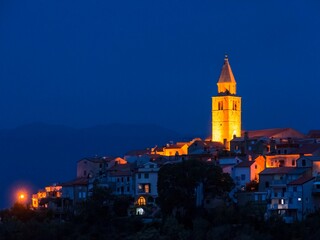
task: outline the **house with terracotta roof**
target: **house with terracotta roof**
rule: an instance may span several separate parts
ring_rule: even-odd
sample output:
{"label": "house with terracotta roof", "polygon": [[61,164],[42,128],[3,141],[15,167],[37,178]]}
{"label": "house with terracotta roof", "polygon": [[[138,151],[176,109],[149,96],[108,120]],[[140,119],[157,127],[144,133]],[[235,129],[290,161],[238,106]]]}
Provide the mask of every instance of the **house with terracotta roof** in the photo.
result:
{"label": "house with terracotta roof", "polygon": [[300,146],[297,140],[305,139],[306,136],[298,131],[291,128],[275,128],[273,129],[269,129],[249,131],[243,131],[241,137],[237,137],[231,140],[230,145],[230,151],[239,154],[246,154],[249,152],[261,154],[271,154],[269,153],[285,154],[293,152]]}
{"label": "house with terracotta roof", "polygon": [[241,189],[244,190],[247,184],[248,184],[252,181],[259,181],[259,173],[265,169],[264,162],[263,158],[259,159],[250,161],[244,161],[239,163],[233,167],[231,175],[235,183],[237,189]]}
{"label": "house with terracotta roof", "polygon": [[320,139],[320,130],[310,130],[307,135],[308,138],[319,139]]}
{"label": "house with terracotta roof", "polygon": [[267,207],[267,216],[269,217],[275,215],[282,217],[286,223],[291,223],[295,221],[300,221],[304,219],[307,215],[315,211],[315,206],[313,201],[312,192],[315,178],[311,176],[302,176],[286,184],[286,191],[278,192],[271,192],[271,200]]}
{"label": "house with terracotta roof", "polygon": [[266,137],[271,139],[272,138],[278,140],[283,139],[287,139],[289,138],[294,139],[298,139],[305,138],[306,136],[298,131],[292,128],[274,128],[270,129],[254,130],[245,131],[248,133],[248,137],[250,138],[255,137]]}
{"label": "house with terracotta roof", "polygon": [[265,167],[268,168],[288,167],[295,167],[296,165],[296,163],[297,159],[301,156],[298,154],[270,154],[263,156],[261,155],[256,158],[259,159],[265,159]]}
{"label": "house with terracotta roof", "polygon": [[110,168],[116,164],[124,164],[128,162],[126,160],[119,157],[116,158],[112,157],[87,157],[89,158],[84,158],[79,160],[77,163],[77,178],[88,177],[86,178],[91,178],[100,176],[104,174],[106,170]]}
{"label": "house with terracotta roof", "polygon": [[46,186],[44,189],[39,190],[37,193],[32,195],[32,205],[33,209],[48,209],[52,210],[56,212],[62,212],[63,208],[62,190],[62,186],[58,184],[54,184],[50,186]]}
{"label": "house with terracotta roof", "polygon": [[188,148],[190,143],[188,142],[178,142],[174,144],[169,144],[164,147],[163,150],[163,155],[166,156],[176,156],[187,155],[188,153]]}
{"label": "house with terracotta roof", "polygon": [[108,187],[112,189],[112,193],[115,195],[124,195],[133,196],[134,194],[134,172],[133,165],[128,163],[124,164],[117,164],[107,170],[106,175],[107,179],[106,183]]}
{"label": "house with terracotta roof", "polygon": [[67,182],[61,183],[62,190],[62,196],[65,202],[64,204],[64,208],[67,209],[73,208],[86,201],[87,200],[89,195],[88,190],[88,185],[89,179],[84,177],[82,178],[77,178],[73,180]]}
{"label": "house with terracotta roof", "polygon": [[298,159],[297,160],[297,166],[300,167],[311,168],[312,170],[312,176],[317,177],[319,174],[320,176],[320,156],[303,156]]}
{"label": "house with terracotta roof", "polygon": [[232,171],[233,167],[242,162],[247,160],[241,158],[237,156],[235,157],[223,157],[218,159],[217,164],[221,167],[223,172],[226,173],[230,174],[230,176],[232,175]]}
{"label": "house with terracotta roof", "polygon": [[296,153],[301,155],[302,156],[320,156],[320,144],[318,143],[310,143],[304,144],[302,143],[296,151]]}
{"label": "house with terracotta roof", "polygon": [[290,182],[299,178],[303,176],[311,176],[311,168],[295,167],[277,167],[275,168],[267,168],[260,172],[259,177],[259,191],[263,192],[268,191],[276,192],[280,194],[286,191],[286,185]]}
{"label": "house with terracotta roof", "polygon": [[135,174],[135,193],[134,193],[136,209],[136,214],[138,215],[151,214],[151,210],[155,205],[155,201],[158,196],[157,185],[158,179],[158,175],[159,167],[157,163],[153,162],[148,162],[137,167]]}
{"label": "house with terracotta roof", "polygon": [[188,147],[188,155],[205,154],[211,153],[212,154],[217,154],[217,152],[223,150],[224,148],[223,144],[219,142],[215,142],[204,140],[198,139],[194,139]]}
{"label": "house with terracotta roof", "polygon": [[125,160],[130,163],[138,162],[146,162],[150,161],[150,159],[154,158],[158,155],[153,152],[154,147],[153,149],[134,150],[127,152],[124,157]]}

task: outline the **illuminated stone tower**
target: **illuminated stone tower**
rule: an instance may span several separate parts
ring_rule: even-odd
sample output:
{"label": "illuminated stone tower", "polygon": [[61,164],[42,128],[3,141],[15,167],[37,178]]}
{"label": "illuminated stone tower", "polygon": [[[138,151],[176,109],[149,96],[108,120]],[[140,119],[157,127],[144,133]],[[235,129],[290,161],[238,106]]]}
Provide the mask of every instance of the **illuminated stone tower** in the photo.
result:
{"label": "illuminated stone tower", "polygon": [[217,84],[218,88],[218,92],[217,96],[212,96],[212,141],[220,142],[224,144],[227,149],[230,149],[230,142],[235,136],[240,138],[241,134],[241,97],[236,95],[236,82],[233,74],[228,60],[228,56],[226,55],[218,83]]}

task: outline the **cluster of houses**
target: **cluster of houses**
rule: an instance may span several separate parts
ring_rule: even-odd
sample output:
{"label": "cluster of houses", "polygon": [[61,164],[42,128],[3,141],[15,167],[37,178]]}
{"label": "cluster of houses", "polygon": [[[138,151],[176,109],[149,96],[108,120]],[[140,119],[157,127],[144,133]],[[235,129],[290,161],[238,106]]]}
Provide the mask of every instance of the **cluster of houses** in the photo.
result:
{"label": "cluster of houses", "polygon": [[[49,208],[60,213],[71,209],[76,212],[77,207],[89,198],[95,185],[111,189],[114,195],[131,197],[134,201],[130,214],[153,216],[159,210],[156,201],[158,196],[157,187],[158,171],[164,165],[179,162],[183,160],[196,159],[219,165],[225,173],[229,173],[234,180],[235,186],[229,194],[230,198],[235,204],[244,205],[248,203],[256,203],[264,206],[266,219],[274,215],[282,217],[288,223],[301,220],[308,214],[318,210],[320,205],[320,131],[310,131],[307,136],[291,128],[281,128],[244,132],[241,137],[234,137],[230,142],[230,150],[226,150],[223,144],[209,140],[194,139],[188,142],[170,143],[164,146],[129,152],[124,157],[99,157],[83,158],[77,162],[77,175],[75,180],[47,187],[32,196],[32,207],[36,209]],[[208,208],[210,200],[203,197],[203,191],[197,191],[197,204]]]}

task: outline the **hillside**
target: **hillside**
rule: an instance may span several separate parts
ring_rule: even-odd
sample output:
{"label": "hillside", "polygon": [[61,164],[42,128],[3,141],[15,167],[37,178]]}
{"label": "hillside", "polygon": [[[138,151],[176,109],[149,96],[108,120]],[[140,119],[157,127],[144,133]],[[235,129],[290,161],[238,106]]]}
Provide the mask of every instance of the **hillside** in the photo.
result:
{"label": "hillside", "polygon": [[42,124],[39,123],[22,126],[14,129],[6,130],[0,130],[0,167],[2,171],[0,179],[0,186],[4,195],[0,198],[0,207],[10,207],[10,196],[12,189],[15,189],[20,182],[24,184],[28,183],[31,189],[35,190],[48,184],[69,180],[74,178],[76,174],[76,162],[83,157],[99,155],[108,156],[122,156],[129,150],[141,149],[167,143],[169,141],[176,141],[182,139],[181,135],[171,130],[165,129],[161,127],[152,125],[126,125],[118,124],[104,125],[87,128],[78,129],[65,126]]}

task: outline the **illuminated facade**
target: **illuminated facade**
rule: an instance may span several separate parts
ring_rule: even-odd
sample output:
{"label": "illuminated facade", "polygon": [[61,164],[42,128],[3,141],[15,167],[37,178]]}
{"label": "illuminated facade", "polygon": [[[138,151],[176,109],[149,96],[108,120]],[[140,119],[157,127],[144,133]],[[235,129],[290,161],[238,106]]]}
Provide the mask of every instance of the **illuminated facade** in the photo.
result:
{"label": "illuminated facade", "polygon": [[229,63],[227,55],[225,57],[224,62],[218,83],[217,82],[218,90],[218,95],[212,97],[212,141],[217,142],[223,143],[226,149],[230,149],[230,141],[235,137],[241,137],[241,97],[236,95],[236,82]]}

